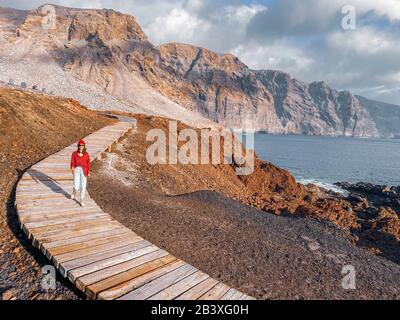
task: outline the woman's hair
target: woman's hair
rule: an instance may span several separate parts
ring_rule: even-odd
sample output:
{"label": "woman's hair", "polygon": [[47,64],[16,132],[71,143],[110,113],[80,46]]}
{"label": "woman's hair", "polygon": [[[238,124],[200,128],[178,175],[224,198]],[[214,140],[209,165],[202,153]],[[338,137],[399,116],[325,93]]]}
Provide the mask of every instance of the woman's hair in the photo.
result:
{"label": "woman's hair", "polygon": [[[86,146],[84,146],[82,153],[83,154],[85,154],[87,151]],[[77,150],[78,154],[80,150],[79,151],[79,146],[78,144]]]}

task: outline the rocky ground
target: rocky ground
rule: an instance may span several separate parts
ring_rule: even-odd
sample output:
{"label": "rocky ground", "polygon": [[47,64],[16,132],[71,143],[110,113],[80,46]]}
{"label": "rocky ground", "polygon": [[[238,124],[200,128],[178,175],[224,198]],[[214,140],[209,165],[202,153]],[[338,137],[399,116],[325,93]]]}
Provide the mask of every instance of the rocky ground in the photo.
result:
{"label": "rocky ground", "polygon": [[[168,120],[137,115],[139,131],[128,138],[102,161],[94,164],[94,173],[89,188],[91,195],[103,209],[144,237],[222,281],[258,298],[275,299],[327,298],[340,299],[400,298],[399,265],[389,260],[356,246],[362,238],[357,237],[363,230],[352,200],[313,186],[302,186],[286,171],[257,159],[254,173],[247,177],[237,177],[231,165],[162,165],[150,166],[145,159],[146,150],[150,143],[146,141],[146,132],[153,127],[167,131]],[[357,273],[357,291],[348,291],[341,288],[342,269],[346,265],[354,266]],[[382,236],[395,230],[379,229],[378,233]],[[384,252],[373,252],[388,258]],[[180,123],[178,131],[186,127]],[[400,248],[397,241],[394,248]]]}
{"label": "rocky ground", "polygon": [[70,284],[58,275],[57,280],[57,290],[44,291],[41,286],[42,274],[42,266],[50,264],[39,251],[32,247],[31,243],[19,227],[16,213],[14,209],[15,191],[16,184],[24,171],[33,164],[91,133],[112,122],[113,121],[88,110],[75,101],[66,99],[52,98],[42,95],[7,89],[0,89],[0,186],[1,190],[0,197],[0,299],[10,300],[19,299],[78,299],[83,298]]}
{"label": "rocky ground", "polygon": [[346,199],[352,203],[360,228],[353,231],[358,238],[358,244],[369,249],[373,253],[381,255],[397,263],[400,263],[400,248],[399,244],[400,238],[400,186],[390,186],[375,185],[368,183],[362,183],[352,184],[344,182],[345,183],[337,183],[338,186],[350,192]]}

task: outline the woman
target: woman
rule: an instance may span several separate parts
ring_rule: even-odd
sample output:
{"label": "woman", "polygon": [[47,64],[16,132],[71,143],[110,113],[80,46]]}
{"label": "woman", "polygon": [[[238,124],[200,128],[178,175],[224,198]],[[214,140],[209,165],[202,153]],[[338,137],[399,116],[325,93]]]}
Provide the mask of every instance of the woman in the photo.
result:
{"label": "woman", "polygon": [[74,179],[73,182],[73,192],[70,199],[75,199],[77,191],[80,190],[80,205],[85,208],[84,199],[86,191],[87,182],[87,178],[90,177],[90,157],[86,149],[86,145],[84,140],[80,140],[78,143],[78,147],[77,151],[73,152],[71,159],[71,165],[70,165]]}

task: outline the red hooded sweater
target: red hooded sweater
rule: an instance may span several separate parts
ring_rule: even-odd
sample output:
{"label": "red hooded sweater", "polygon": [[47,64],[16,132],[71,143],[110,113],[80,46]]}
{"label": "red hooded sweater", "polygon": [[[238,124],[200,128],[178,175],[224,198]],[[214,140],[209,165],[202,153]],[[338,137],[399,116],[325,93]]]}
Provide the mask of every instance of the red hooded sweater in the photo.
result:
{"label": "red hooded sweater", "polygon": [[[90,157],[87,151],[82,155],[84,156],[79,156],[78,152],[76,151],[72,153],[71,159],[71,163],[70,165],[71,169],[78,168],[76,167],[81,167],[83,170],[85,176],[87,177],[90,173]],[[85,142],[81,139],[78,144],[82,144],[85,145]]]}

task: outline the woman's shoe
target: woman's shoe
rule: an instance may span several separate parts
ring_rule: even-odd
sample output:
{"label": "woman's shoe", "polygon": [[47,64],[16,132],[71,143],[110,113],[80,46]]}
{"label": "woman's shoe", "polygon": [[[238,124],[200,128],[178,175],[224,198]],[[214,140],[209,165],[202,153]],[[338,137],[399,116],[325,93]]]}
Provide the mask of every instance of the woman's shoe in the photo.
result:
{"label": "woman's shoe", "polygon": [[75,192],[73,192],[70,197],[73,201],[75,198]]}
{"label": "woman's shoe", "polygon": [[86,207],[85,203],[82,201],[80,203],[81,207]]}

